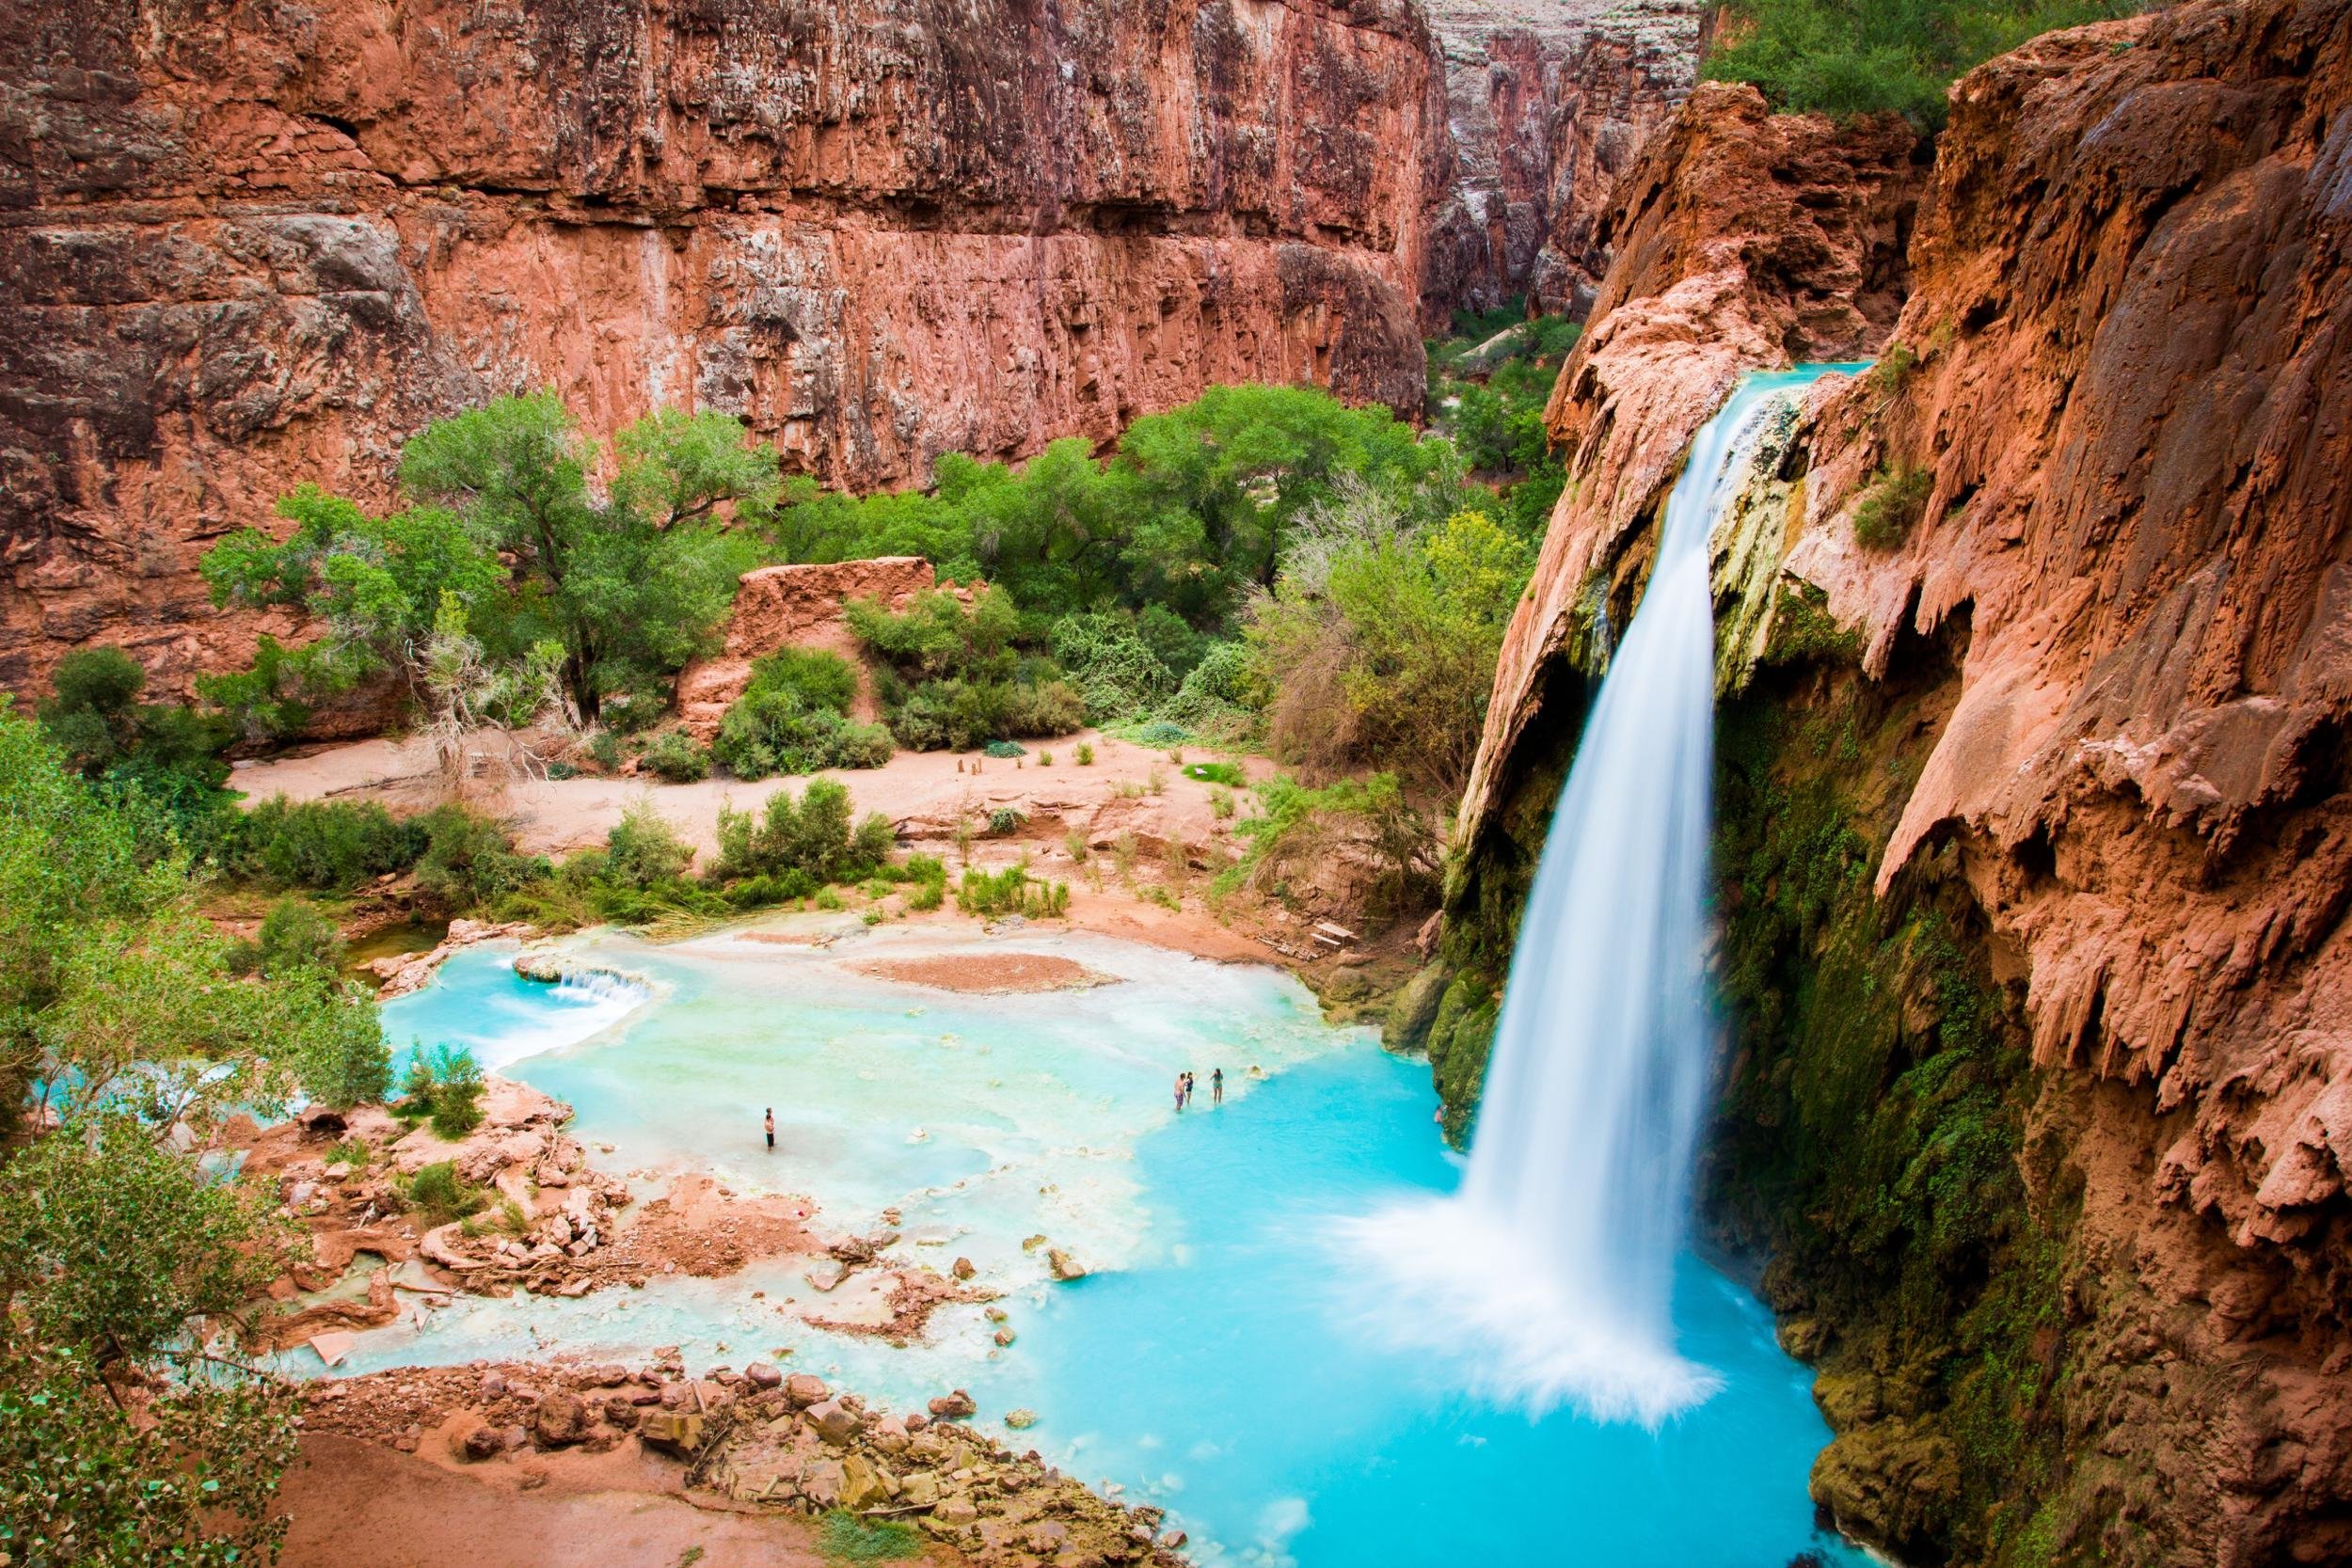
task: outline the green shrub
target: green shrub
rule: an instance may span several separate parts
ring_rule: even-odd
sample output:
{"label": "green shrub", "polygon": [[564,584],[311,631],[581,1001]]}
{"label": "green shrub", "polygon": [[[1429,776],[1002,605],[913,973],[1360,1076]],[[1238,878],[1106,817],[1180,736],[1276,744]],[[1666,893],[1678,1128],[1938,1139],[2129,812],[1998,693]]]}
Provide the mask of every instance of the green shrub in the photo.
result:
{"label": "green shrub", "polygon": [[1075,747],[1074,755],[1075,764],[1082,767],[1092,766],[1095,761],[1095,752],[1091,743],[1082,742]]}
{"label": "green shrub", "polygon": [[851,1563],[898,1561],[921,1556],[921,1540],[914,1529],[900,1521],[867,1519],[846,1509],[834,1509],[824,1513],[818,1535],[818,1550],[827,1560]]}
{"label": "green shrub", "polygon": [[1049,751],[1041,751],[1038,755],[1038,765],[1041,768],[1050,768],[1053,763],[1053,753]]}
{"label": "green shrub", "polygon": [[1247,783],[1246,775],[1240,767],[1228,761],[1189,764],[1181,769],[1186,777],[1199,781],[1236,788],[1245,786]]}
{"label": "green shrub", "polygon": [[989,742],[982,750],[985,755],[993,758],[1005,759],[1023,757],[1027,754],[1026,749],[1016,742],[1009,740],[996,740]]}
{"label": "green shrub", "polygon": [[641,759],[641,765],[669,783],[677,784],[697,782],[707,777],[710,770],[710,752],[682,730],[674,729],[660,732],[646,748]]}
{"label": "green shrub", "polygon": [[608,832],[606,873],[614,882],[642,891],[683,877],[695,852],[654,809],[650,801],[642,799],[626,807],[622,818]]}
{"label": "green shrub", "polygon": [[283,978],[307,966],[331,972],[341,969],[346,947],[335,924],[305,900],[288,895],[271,904],[252,942],[236,944],[231,950],[231,965],[243,973],[260,973],[270,978]]}
{"label": "green shrub", "polygon": [[589,758],[601,769],[610,771],[619,768],[623,757],[621,735],[611,728],[599,728],[589,736],[585,748]]}
{"label": "green shrub", "polygon": [[167,796],[185,787],[211,793],[226,781],[230,770],[218,756],[231,736],[228,721],[176,705],[147,705],[137,701],[146,685],[145,670],[119,647],[102,646],[72,651],[60,659],[52,673],[54,696],[38,707],[38,721],[65,752],[69,766],[90,779],[109,777],[134,782],[153,781]]}
{"label": "green shrub", "polygon": [[1116,613],[1094,612],[1064,617],[1054,626],[1051,643],[1055,658],[1069,674],[1082,699],[1088,719],[1096,723],[1145,715],[1173,691],[1178,679],[1129,618]]}
{"label": "green shrub", "polygon": [[1015,806],[1004,805],[993,809],[990,815],[988,831],[991,836],[1008,836],[1017,833],[1026,821],[1025,814]]}
{"label": "green shrub", "polygon": [[787,648],[758,660],[744,693],[725,714],[712,747],[713,757],[740,779],[755,780],[773,773],[801,774],[824,768],[879,767],[887,761],[893,745],[884,726],[856,723],[848,717],[857,692],[857,673],[849,660],[826,651]]}
{"label": "green shrub", "polygon": [[1712,79],[1754,83],[1777,109],[1823,112],[1841,119],[1885,112],[1899,113],[1923,129],[1940,127],[1947,114],[1946,87],[1966,71],[2044,32],[2129,13],[2136,0],[1732,0],[1724,37],[1733,40],[1708,55],[1703,73]]}
{"label": "green shrub", "polygon": [[438,1227],[481,1212],[489,1202],[486,1191],[465,1181],[458,1174],[453,1161],[439,1161],[422,1166],[398,1184],[403,1197],[409,1206],[423,1215],[428,1226]]}
{"label": "green shrub", "polygon": [[958,907],[967,913],[985,917],[1017,913],[1031,917],[1057,917],[1067,913],[1070,894],[1066,882],[1047,882],[1030,877],[1025,865],[1017,864],[993,874],[967,867],[957,889]]}
{"label": "green shrub", "polygon": [[444,805],[420,819],[427,846],[416,867],[418,886],[454,912],[485,907],[551,873],[545,858],[523,856],[514,851],[506,830],[495,820],[474,815],[456,805]]}
{"label": "green shrub", "polygon": [[376,802],[291,801],[281,795],[240,814],[218,818],[210,850],[224,873],[233,878],[324,892],[344,892],[380,876],[405,871],[417,864],[429,841],[425,828],[419,821],[396,821]]}
{"label": "green shrub", "polygon": [[1022,618],[1009,594],[997,588],[979,591],[969,609],[946,589],[919,596],[896,614],[867,599],[851,600],[844,610],[852,629],[882,668],[877,671],[876,689],[889,728],[899,743],[914,750],[968,749],[1010,736],[1063,735],[1084,723],[1085,700],[1050,659],[1022,654],[1015,646]]}
{"label": "green shrub", "polygon": [[1857,542],[1870,550],[1894,550],[1903,543],[1923,512],[1935,483],[1932,471],[1925,467],[1902,467],[1894,470],[1879,469],[1857,501],[1852,523]]}
{"label": "green shrub", "polygon": [[481,1100],[487,1085],[470,1050],[443,1041],[431,1048],[414,1047],[403,1085],[403,1099],[398,1107],[399,1114],[412,1120],[429,1119],[436,1135],[453,1141],[470,1132],[482,1120]]}
{"label": "green shrub", "polygon": [[1157,749],[1179,745],[1192,738],[1189,731],[1180,724],[1165,721],[1157,721],[1144,724],[1134,731],[1131,737],[1136,744]]}
{"label": "green shrub", "polygon": [[849,791],[834,780],[813,780],[798,799],[783,788],[769,797],[760,815],[722,808],[718,825],[719,857],[712,875],[722,881],[798,872],[818,883],[860,879],[881,871],[896,845],[895,830],[887,817],[872,812],[852,826]]}

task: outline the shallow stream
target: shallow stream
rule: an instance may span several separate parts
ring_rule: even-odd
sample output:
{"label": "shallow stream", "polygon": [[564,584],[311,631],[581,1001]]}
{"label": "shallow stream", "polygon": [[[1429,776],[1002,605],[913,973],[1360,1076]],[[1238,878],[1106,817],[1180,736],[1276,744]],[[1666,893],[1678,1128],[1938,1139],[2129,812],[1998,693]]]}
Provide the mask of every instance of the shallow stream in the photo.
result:
{"label": "shallow stream", "polygon": [[[1680,1353],[1722,1378],[1720,1392],[1655,1430],[1520,1407],[1471,1365],[1404,1350],[1340,1230],[1397,1198],[1453,1190],[1460,1169],[1438,1138],[1426,1066],[1386,1054],[1368,1031],[1327,1029],[1304,988],[1277,970],[1210,963],[1136,944],[1031,928],[987,937],[855,927],[828,948],[779,944],[743,928],[661,947],[603,934],[567,943],[570,959],[636,976],[641,984],[548,987],[517,980],[500,946],[461,953],[427,990],[384,1006],[391,1038],[469,1042],[485,1065],[571,1102],[596,1164],[651,1188],[666,1171],[705,1168],[740,1189],[807,1194],[829,1230],[869,1230],[895,1205],[909,1254],[940,1269],[965,1255],[1003,1298],[1017,1342],[999,1350],[978,1307],[945,1309],[913,1349],[808,1329],[787,1308],[815,1298],[799,1267],[771,1262],[722,1280],[667,1279],[576,1300],[474,1300],[366,1337],[346,1370],[576,1351],[630,1360],[675,1343],[694,1369],[777,1356],[905,1410],[953,1386],[972,1391],[989,1426],[1018,1406],[1041,1418],[1020,1439],[1080,1476],[1168,1508],[1200,1562],[1407,1568],[1463,1563],[1778,1568],[1807,1549],[1836,1564],[1861,1558],[1815,1528],[1804,1477],[1828,1434],[1808,1395],[1808,1374],[1776,1349],[1770,1316],[1747,1292],[1694,1258],[1682,1259],[1676,1302]],[[873,958],[935,953],[1051,953],[1081,961],[1107,983],[1042,995],[971,996],[874,978],[853,967]],[[1097,1272],[1073,1284],[1048,1282],[1039,1234]],[[1170,1086],[1184,1067],[1200,1075],[1200,1101],[1180,1117]],[[760,1114],[775,1108],[779,1148],[762,1147]],[[1227,1104],[1209,1106],[1209,1073],[1226,1071]]]}

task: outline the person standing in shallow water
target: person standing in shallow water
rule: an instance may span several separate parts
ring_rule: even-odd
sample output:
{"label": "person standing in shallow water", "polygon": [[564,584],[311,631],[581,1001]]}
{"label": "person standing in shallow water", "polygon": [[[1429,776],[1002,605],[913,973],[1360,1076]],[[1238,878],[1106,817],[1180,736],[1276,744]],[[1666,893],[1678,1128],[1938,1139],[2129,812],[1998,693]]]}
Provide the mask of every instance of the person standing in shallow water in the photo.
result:
{"label": "person standing in shallow water", "polygon": [[1224,1095],[1224,1081],[1221,1067],[1212,1070],[1212,1107],[1222,1106]]}
{"label": "person standing in shallow water", "polygon": [[763,1124],[766,1145],[771,1150],[775,1146],[775,1122],[771,1107],[768,1108],[764,1114]]}
{"label": "person standing in shallow water", "polygon": [[1174,1104],[1177,1112],[1182,1113],[1185,1107],[1186,1086],[1185,1075],[1181,1072],[1176,1075],[1174,1085]]}

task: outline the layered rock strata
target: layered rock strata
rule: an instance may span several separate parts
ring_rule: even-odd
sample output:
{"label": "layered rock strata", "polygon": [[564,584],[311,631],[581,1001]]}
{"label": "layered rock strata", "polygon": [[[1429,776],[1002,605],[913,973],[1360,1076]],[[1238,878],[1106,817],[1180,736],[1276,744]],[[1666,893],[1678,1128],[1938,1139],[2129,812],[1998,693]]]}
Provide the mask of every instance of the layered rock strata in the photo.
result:
{"label": "layered rock strata", "polygon": [[1689,0],[1551,0],[1506,7],[1486,0],[1424,0],[1423,8],[1442,61],[1452,170],[1430,225],[1423,297],[1433,324],[1457,307],[1486,311],[1519,295],[1540,309],[1581,316],[1591,304],[1608,261],[1600,230],[1615,183],[1695,81],[1704,5]]}
{"label": "layered rock strata", "polygon": [[1220,380],[1311,381],[1351,397],[1418,406],[1423,372],[1416,322],[1429,151],[1443,119],[1425,28],[1402,0],[962,8],[909,0],[811,8],[789,0],[397,0],[391,5],[14,4],[0,8],[10,67],[0,78],[0,687],[32,689],[63,650],[98,641],[127,643],[168,690],[188,670],[242,661],[257,625],[211,613],[192,568],[204,546],[305,478],[380,502],[399,444],[428,420],[499,392],[552,385],[598,433],[660,402],[737,412],[797,468],[860,488],[923,481],[942,451],[1016,458],[1073,432],[1101,436]]}
{"label": "layered rock strata", "polygon": [[[2347,1312],[2352,862],[2352,5],[2340,0],[2200,1],[2034,42],[1958,83],[1910,257],[1910,296],[1874,371],[1818,403],[1765,488],[1784,517],[1754,683],[1726,707],[1722,800],[1725,986],[1742,1006],[1708,1187],[1720,1233],[1779,1253],[1764,1282],[1839,1434],[1815,1471],[1815,1494],[1854,1532],[1910,1556],[2180,1565],[2336,1561],[2352,1555],[2352,1312]],[[1553,405],[1593,500],[1565,503],[1504,674],[1466,817],[1476,847],[1454,890],[1455,981],[1493,974],[1573,732],[1577,595],[1638,585],[1654,481],[1638,462],[1608,467],[1616,422],[1688,401],[1670,368],[1605,379],[1606,320]],[[1448,992],[1432,1043],[1483,1058],[1475,995]],[[1708,286],[1705,266],[1647,295]]]}

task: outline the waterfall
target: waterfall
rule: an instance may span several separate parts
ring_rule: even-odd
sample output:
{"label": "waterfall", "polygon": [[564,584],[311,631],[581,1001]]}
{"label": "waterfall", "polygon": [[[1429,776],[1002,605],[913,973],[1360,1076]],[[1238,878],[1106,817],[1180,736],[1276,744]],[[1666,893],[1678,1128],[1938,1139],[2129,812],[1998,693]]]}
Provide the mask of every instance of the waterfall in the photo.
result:
{"label": "waterfall", "polygon": [[1484,1382],[1537,1410],[1572,1400],[1595,1417],[1656,1422],[1714,1391],[1714,1376],[1676,1354],[1671,1291],[1686,1232],[1692,1163],[1715,1035],[1703,962],[1711,809],[1714,656],[1708,541],[1714,519],[1747,480],[1746,458],[1766,409],[1832,367],[1749,375],[1699,433],[1668,502],[1651,578],[1594,703],[1530,893],[1493,1045],[1467,1174],[1455,1197],[1394,1212],[1351,1227],[1399,1289],[1389,1316],[1418,1340],[1441,1336],[1470,1348]]}

